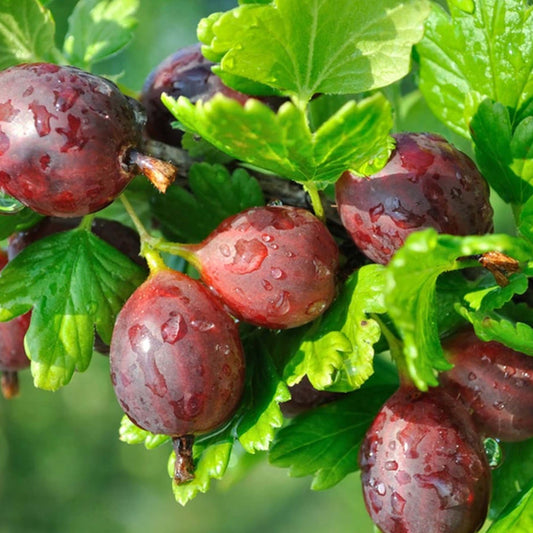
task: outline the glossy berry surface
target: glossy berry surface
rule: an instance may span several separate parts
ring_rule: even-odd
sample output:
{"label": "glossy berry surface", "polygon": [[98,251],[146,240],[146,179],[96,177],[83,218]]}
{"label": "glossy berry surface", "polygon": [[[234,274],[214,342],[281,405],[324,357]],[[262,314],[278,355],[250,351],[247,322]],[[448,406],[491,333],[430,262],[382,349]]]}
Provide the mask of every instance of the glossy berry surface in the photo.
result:
{"label": "glossy berry surface", "polygon": [[30,208],[42,214],[56,216],[78,216],[94,212],[108,205],[126,186],[135,174],[128,165],[128,151],[140,144],[142,127],[132,101],[124,96],[114,84],[100,77],[69,66],[60,66],[44,63],[18,65],[0,72],[0,83],[2,90],[0,97],[0,188]]}
{"label": "glossy berry surface", "polygon": [[373,176],[361,178],[346,170],[336,184],[336,200],[341,220],[357,245],[369,258],[378,263],[386,264],[410,233],[430,227],[441,233],[456,235],[485,234],[493,229],[493,211],[489,201],[489,187],[471,159],[438,135],[421,133],[401,133],[395,135],[396,147],[384,168]]}
{"label": "glossy berry surface", "polygon": [[288,418],[296,416],[317,407],[341,398],[344,396],[343,393],[332,392],[323,390],[318,390],[314,388],[306,376],[300,382],[290,387],[289,389],[291,396],[290,400],[279,404],[283,415]]}
{"label": "glossy berry surface", "polygon": [[484,342],[477,337],[471,327],[461,331],[443,343],[443,348],[448,358],[454,365],[452,369],[442,373],[439,378],[442,385],[455,397],[460,398],[470,411],[479,431],[485,435],[505,441],[518,441],[533,438],[533,357],[513,350],[496,341]]}
{"label": "glossy berry surface", "polygon": [[202,279],[217,293],[235,316],[252,324],[272,328],[287,328],[299,326],[315,319],[330,305],[335,295],[335,277],[338,265],[338,249],[334,240],[323,223],[307,210],[286,206],[268,206],[248,209],[226,220],[199,245],[191,247],[199,262]]}
{"label": "glossy berry surface", "polygon": [[154,433],[178,436],[208,432],[223,424],[234,412],[240,400],[244,379],[244,357],[236,325],[212,293],[199,282],[175,271],[161,270],[149,277],[133,294],[119,313],[112,337],[110,359],[112,383],[120,405],[135,424]]}
{"label": "glossy berry surface", "polygon": [[[18,382],[16,374],[17,372],[30,366],[30,361],[26,354],[24,346],[24,338],[29,326],[31,313],[27,313],[6,322],[0,322],[0,373],[2,373],[2,392],[5,397],[9,398],[18,394]],[[0,270],[7,264],[7,255],[2,251],[0,251]]]}
{"label": "glossy berry surface", "polygon": [[[214,64],[202,55],[200,43],[181,49],[164,59],[148,76],[143,86],[140,100],[144,107],[147,115],[146,132],[150,138],[161,141],[174,146],[181,146],[183,131],[172,127],[172,123],[176,120],[160,99],[163,92],[176,99],[180,96],[188,97],[193,103],[199,100],[208,100],[219,92],[243,104],[251,97],[228,87],[210,70]],[[269,97],[260,99],[276,109],[284,99],[275,97]]]}
{"label": "glossy berry surface", "polygon": [[361,476],[366,507],[371,517],[383,533],[426,533],[430,531],[442,533],[472,533],[479,530],[486,517],[490,497],[491,477],[482,442],[465,408],[442,390],[434,389],[424,393],[410,387],[401,387],[382,407],[365,436],[360,449]]}

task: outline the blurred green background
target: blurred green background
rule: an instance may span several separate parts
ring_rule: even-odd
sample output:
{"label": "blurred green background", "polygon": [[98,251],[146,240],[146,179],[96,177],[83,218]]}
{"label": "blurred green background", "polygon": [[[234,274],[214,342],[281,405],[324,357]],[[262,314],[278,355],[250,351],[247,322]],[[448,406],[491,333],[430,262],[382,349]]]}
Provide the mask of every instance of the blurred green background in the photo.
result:
{"label": "blurred green background", "polygon": [[[290,533],[312,531],[371,533],[373,529],[362,502],[358,475],[351,475],[333,489],[323,492],[310,491],[310,479],[293,479],[283,470],[269,466],[264,459],[256,462],[243,478],[233,471],[222,482],[214,482],[210,491],[183,507],[175,502],[167,469],[169,445],[148,452],[143,446],[130,446],[118,441],[118,428],[122,414],[114,396],[109,378],[108,358],[95,354],[89,370],[75,377],[67,387],[55,393],[34,389],[28,371],[21,374],[21,397],[11,401],[0,399],[0,533],[132,533],[189,531],[193,533]],[[133,42],[125,52],[98,68],[102,73],[124,73],[120,81],[133,90],[140,90],[146,76],[162,59],[182,46],[195,42],[197,21],[210,13],[235,7],[237,0],[141,0],[140,21]],[[54,14],[59,43],[66,30],[67,19],[75,2],[71,0],[52,0],[47,4]]]}

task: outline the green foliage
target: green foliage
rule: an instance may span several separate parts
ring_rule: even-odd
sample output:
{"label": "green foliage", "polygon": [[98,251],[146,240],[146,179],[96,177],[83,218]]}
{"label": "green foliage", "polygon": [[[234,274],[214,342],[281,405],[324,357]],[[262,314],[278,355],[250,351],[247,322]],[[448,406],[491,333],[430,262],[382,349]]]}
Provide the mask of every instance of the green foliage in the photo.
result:
{"label": "green foliage", "polygon": [[382,0],[372,3],[350,0],[335,0],[331,2],[317,2],[309,0],[277,0],[266,5],[247,4],[225,13],[209,18],[201,28],[200,38],[206,45],[205,54],[220,61],[221,72],[241,76],[275,88],[304,105],[317,93],[360,93],[385,86],[403,77],[409,71],[411,46],[422,38],[422,23],[427,16],[429,4],[423,0],[402,1]]}
{"label": "green foliage", "polygon": [[360,102],[350,101],[313,133],[310,129],[304,113],[294,105],[288,102],[282,105],[277,113],[255,99],[249,100],[244,106],[229,98],[219,95],[205,103],[200,101],[195,106],[183,96],[176,100],[164,95],[163,102],[185,128],[195,132],[221,150],[249,164],[303,184],[311,183],[320,189],[336,181],[342,172],[348,168],[357,169],[374,159],[386,161],[391,148],[389,134],[392,124],[389,104],[383,96],[376,95]]}
{"label": "green foliage", "polygon": [[123,48],[132,39],[132,31],[138,23],[135,15],[139,5],[139,0],[79,0],[69,20],[69,27],[64,44],[64,53],[70,64],[89,70],[93,64],[108,58]]}
{"label": "green foliage", "polygon": [[94,328],[105,342],[109,343],[116,315],[128,297],[145,277],[143,270],[114,248],[82,228],[46,237],[28,246],[3,269],[0,275],[0,319],[5,321],[32,309],[31,323],[25,340],[26,350],[31,360],[32,372],[36,386],[48,390],[56,390],[69,382],[75,370],[82,371],[88,367],[93,352]]}
{"label": "green foliage", "polygon": [[533,480],[502,513],[490,527],[487,533],[506,533],[511,531],[514,533],[528,533],[533,527]]}

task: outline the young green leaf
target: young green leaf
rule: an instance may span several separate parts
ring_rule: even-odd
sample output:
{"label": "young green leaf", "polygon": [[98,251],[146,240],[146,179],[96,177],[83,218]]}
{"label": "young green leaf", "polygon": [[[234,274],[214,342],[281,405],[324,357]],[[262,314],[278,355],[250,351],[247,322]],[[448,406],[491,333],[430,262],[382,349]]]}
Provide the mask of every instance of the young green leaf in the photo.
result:
{"label": "young green leaf", "polygon": [[[525,441],[514,443],[500,443],[504,460],[502,464],[492,472],[493,482],[493,490],[489,515],[492,519],[498,516],[511,500],[515,499],[526,487],[533,479],[533,438]],[[507,530],[511,533],[514,530]]]}
{"label": "young green leaf", "polygon": [[119,432],[119,437],[121,441],[130,444],[143,444],[148,449],[153,449],[171,440],[170,437],[166,435],[158,434],[154,434],[137,426],[125,415],[124,415],[121,421]]}
{"label": "young green leaf", "polygon": [[25,340],[26,350],[32,362],[31,367],[35,385],[46,390],[56,390],[70,381],[75,370],[83,371],[88,367],[93,350],[94,328],[106,344],[110,341],[114,320],[125,301],[145,277],[143,270],[121,253],[88,231],[78,229],[52,235],[29,245],[4,268],[0,276],[0,319],[5,320],[27,311],[33,307],[30,326]]}
{"label": "young green leaf", "polygon": [[248,377],[245,395],[242,401],[240,410],[241,414],[236,427],[237,434],[240,442],[244,449],[250,453],[261,450],[268,450],[275,434],[275,430],[283,425],[283,417],[278,403],[290,400],[290,394],[285,383],[281,379],[274,366],[267,350],[261,343],[261,339],[253,337],[246,342],[245,347],[246,352],[252,355],[247,360],[247,373]]}
{"label": "young green leaf", "polygon": [[470,122],[471,134],[475,144],[476,160],[484,176],[492,187],[505,202],[518,206],[523,205],[533,193],[533,116],[526,117],[513,128],[509,109],[500,103],[485,99],[478,107]]}
{"label": "young green leaf", "polygon": [[221,70],[271,86],[304,105],[317,93],[353,94],[386,86],[406,75],[410,66],[411,47],[422,38],[424,21],[429,13],[429,3],[425,0],[380,0],[372,3],[350,0],[331,0],[327,2],[312,0],[276,0],[266,5],[246,4],[203,22],[199,36],[204,43],[207,55],[221,58]]}
{"label": "young green leaf", "polygon": [[486,533],[530,533],[533,529],[533,479],[528,485],[506,509],[502,513],[492,524]]}
{"label": "young green leaf", "polygon": [[439,339],[438,322],[436,317],[435,292],[438,277],[445,272],[460,269],[470,264],[459,259],[465,257],[490,251],[500,251],[520,261],[527,261],[532,255],[532,250],[525,240],[502,234],[463,237],[437,234],[435,230],[430,228],[410,235],[403,246],[393,257],[386,269],[387,283],[385,300],[388,312],[404,343],[404,354],[407,371],[417,387],[423,390],[438,384],[434,370],[447,370],[450,366],[443,354]]}
{"label": "young green leaf", "polygon": [[242,161],[303,184],[313,182],[316,187],[321,188],[336,181],[345,169],[357,169],[371,160],[380,159],[392,149],[388,134],[392,126],[391,106],[382,95],[377,94],[358,103],[350,101],[314,132],[310,131],[304,112],[288,102],[282,105],[277,114],[268,107],[255,99],[249,100],[244,106],[231,99],[219,94],[206,102],[199,101],[195,106],[186,98],[180,97],[177,101],[166,95],[162,97],[163,102],[186,129],[195,132],[221,150]]}
{"label": "young green leaf", "polygon": [[319,407],[294,418],[289,425],[279,431],[269,454],[269,462],[277,467],[288,468],[291,476],[298,477],[313,475],[311,489],[322,490],[332,487],[350,473],[358,470],[358,454],[360,445],[368,428],[386,399],[394,392],[394,387],[369,387],[348,394],[342,399]]}
{"label": "young green leaf", "polygon": [[385,281],[383,265],[374,265],[363,266],[348,279],[336,300],[320,320],[304,334],[301,344],[294,355],[285,363],[284,379],[291,385],[300,381],[305,374],[315,388],[343,392],[351,391],[361,386],[373,373],[374,344],[379,340],[381,333],[378,323],[371,318],[371,313],[385,313],[384,293]]}
{"label": "young green leaf", "polygon": [[68,30],[64,43],[64,52],[70,64],[89,70],[94,63],[104,60],[118,52],[128,44],[132,37],[132,31],[138,22],[135,16],[139,6],[139,0],[80,0],[76,5],[70,17]]}
{"label": "young green leaf", "polygon": [[16,232],[21,231],[30,227],[37,223],[42,217],[42,216],[27,208],[26,208],[15,215],[0,215],[0,240],[4,239]]}
{"label": "young green leaf", "polygon": [[504,344],[517,351],[533,355],[533,327],[523,321],[528,315],[523,313],[520,321],[515,318],[520,313],[516,312],[513,316],[507,316],[510,306],[515,306],[511,301],[515,294],[523,294],[528,288],[528,279],[525,272],[512,275],[508,284],[504,287],[493,285],[464,294],[463,304],[457,303],[455,308],[473,325],[477,336],[484,341],[496,341]]}
{"label": "young green leaf", "polygon": [[524,205],[522,208],[519,219],[519,232],[533,244],[533,195]]}
{"label": "young green leaf", "polygon": [[467,97],[473,93],[479,93],[476,98],[480,101],[487,97],[511,109],[511,122],[533,95],[533,11],[521,0],[473,0],[473,9],[463,9],[454,2],[449,3],[450,15],[437,2],[433,2],[431,15],[427,21],[424,38],[416,47],[420,60],[420,88],[433,112],[448,126],[455,131],[468,137],[471,117],[465,106]]}
{"label": "young green leaf", "polygon": [[[195,447],[193,455],[195,462],[195,477],[192,481],[179,485],[173,482],[172,487],[176,501],[182,505],[185,505],[200,493],[204,493],[208,491],[211,483],[211,479],[221,479],[227,469],[233,445],[232,441],[220,441],[206,448],[200,447]],[[169,458],[168,467],[169,477],[173,478],[174,472],[175,455],[173,451]]]}
{"label": "young green leaf", "polygon": [[[250,207],[264,205],[264,199],[262,191],[256,179],[251,176],[243,169],[236,169],[232,174],[222,165],[212,165],[205,163],[196,163],[189,170],[189,180],[190,192],[176,185],[168,189],[165,195],[153,196],[152,211],[161,225],[162,230],[169,238],[182,242],[200,242],[227,217]],[[186,213],[186,216],[176,216],[177,212]]]}
{"label": "young green leaf", "polygon": [[42,6],[38,0],[0,0],[0,71],[16,64],[28,62],[47,61],[54,62],[61,56],[55,45],[55,24],[50,11]]}

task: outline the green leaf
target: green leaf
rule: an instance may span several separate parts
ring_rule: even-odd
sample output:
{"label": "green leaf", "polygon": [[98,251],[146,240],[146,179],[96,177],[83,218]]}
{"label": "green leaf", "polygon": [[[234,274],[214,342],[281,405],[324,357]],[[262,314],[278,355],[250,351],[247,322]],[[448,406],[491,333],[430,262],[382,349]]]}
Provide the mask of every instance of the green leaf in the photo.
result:
{"label": "green leaf", "polygon": [[368,428],[386,399],[394,392],[394,387],[370,387],[348,394],[342,399],[322,406],[294,418],[290,424],[279,431],[269,455],[270,462],[275,466],[289,469],[290,476],[299,477],[310,475],[314,476],[311,488],[315,490],[322,490],[332,487],[350,473],[358,470],[358,454],[360,445]]}
{"label": "green leaf", "polygon": [[0,0],[0,70],[21,63],[43,61],[55,62],[59,58],[59,53],[55,46],[55,23],[49,10],[44,8],[37,0]]}
{"label": "green leaf", "polygon": [[316,93],[360,93],[385,86],[403,77],[409,71],[412,46],[422,38],[424,21],[429,13],[429,2],[422,0],[381,0],[371,3],[360,0],[330,0],[326,2],[314,0],[275,0],[268,5],[246,4],[204,22],[198,36],[206,45],[206,55],[221,57],[221,67],[223,71],[268,85],[292,97],[298,102],[307,103]]}
{"label": "green leaf", "polygon": [[[163,231],[169,238],[183,242],[200,242],[227,217],[250,207],[264,205],[264,197],[258,181],[252,177],[243,169],[237,169],[230,175],[229,171],[222,165],[212,165],[205,163],[198,163],[191,167],[189,173],[189,184],[191,192],[182,187],[176,185],[169,188],[165,195],[158,195],[153,197],[152,210],[160,223]],[[186,216],[176,216],[177,211],[186,214]]]}
{"label": "green leaf", "polygon": [[[506,314],[516,306],[511,302],[514,294],[523,294],[528,288],[527,272],[515,274],[509,279],[509,284],[504,287],[493,284],[465,294],[463,298],[463,304],[457,303],[455,308],[473,325],[477,336],[484,341],[497,341],[517,351],[533,355],[533,327],[523,321],[528,315],[524,313],[515,312],[512,317]],[[533,273],[529,267],[529,274]],[[515,318],[520,315],[520,319]]]}
{"label": "green leaf", "polygon": [[533,13],[523,0],[473,0],[473,9],[464,10],[457,6],[457,2],[450,2],[450,15],[434,1],[431,15],[427,21],[424,38],[416,47],[420,62],[420,88],[434,114],[453,130],[468,138],[470,117],[466,104],[467,97],[477,92],[479,101],[489,98],[511,109],[511,123],[515,115],[533,97]]}
{"label": "green leaf", "polygon": [[252,453],[262,450],[268,450],[275,434],[275,430],[283,425],[283,417],[278,403],[290,400],[290,394],[286,385],[282,380],[273,364],[269,354],[265,347],[261,343],[261,339],[253,337],[245,345],[245,352],[251,355],[247,362],[247,381],[246,392],[242,401],[240,410],[241,414],[236,429],[240,443],[247,452]]}
{"label": "green leaf", "polygon": [[139,6],[139,0],[80,0],[76,5],[70,17],[68,30],[64,43],[64,52],[70,64],[89,70],[92,64],[103,60],[115,54],[127,45],[132,37],[132,31],[138,23],[135,16]]}
{"label": "green leaf", "polygon": [[75,370],[83,371],[88,367],[93,350],[94,326],[104,342],[109,343],[115,318],[125,301],[145,277],[143,270],[114,248],[83,228],[52,235],[29,245],[4,268],[0,275],[0,320],[6,320],[33,308],[30,326],[25,339],[26,350],[31,360],[31,368],[35,385],[46,390],[55,390],[69,382]]}
{"label": "green leaf", "polygon": [[306,375],[315,388],[344,392],[350,391],[360,387],[373,373],[374,344],[379,340],[381,333],[378,323],[369,316],[373,313],[385,313],[384,295],[385,279],[383,266],[374,264],[362,267],[347,280],[341,292],[332,305],[315,326],[308,329],[297,351],[285,365],[284,377],[289,385],[297,383]]}
{"label": "green leaf", "polygon": [[418,388],[424,390],[438,384],[434,370],[445,370],[451,367],[443,355],[439,339],[438,322],[436,315],[435,295],[437,279],[442,273],[466,267],[470,263],[459,260],[460,258],[492,251],[500,251],[520,261],[527,261],[532,255],[532,250],[525,240],[501,234],[463,237],[437,234],[435,230],[430,228],[410,235],[402,248],[398,250],[387,267],[387,283],[385,300],[388,312],[404,343],[404,353],[406,369]]}
{"label": "green leaf", "polygon": [[533,479],[526,488],[518,496],[502,513],[494,522],[486,533],[530,533],[533,529]]}
{"label": "green leaf", "polygon": [[22,231],[36,224],[42,217],[42,216],[27,208],[14,215],[0,215],[0,240],[4,239],[16,232]]}
{"label": "green leaf", "polygon": [[[493,518],[499,514],[507,506],[509,502],[517,497],[533,479],[533,438],[522,442],[512,443],[500,443],[502,450],[504,459],[503,464],[492,472],[493,484],[493,491],[491,499],[491,504],[489,516]],[[514,533],[514,530],[509,529],[509,533]]]}
{"label": "green leaf", "polygon": [[529,199],[522,208],[519,219],[519,232],[533,244],[533,196],[529,198]]}
{"label": "green leaf", "polygon": [[206,102],[200,101],[194,105],[187,99],[181,96],[177,101],[164,94],[162,98],[164,103],[185,128],[197,133],[219,149],[242,161],[303,184],[312,181],[319,189],[336,181],[342,172],[348,168],[357,169],[371,160],[381,157],[393,148],[388,134],[392,126],[390,103],[381,95],[377,94],[358,103],[350,101],[314,132],[310,131],[304,113],[289,102],[282,105],[277,114],[268,107],[255,99],[250,99],[244,106],[220,94]]}
{"label": "green leaf", "polygon": [[154,434],[137,426],[124,414],[119,430],[119,437],[121,441],[130,444],[143,444],[148,449],[153,449],[171,440],[170,437],[166,435],[158,434]]}
{"label": "green leaf", "polygon": [[499,103],[486,99],[479,104],[470,124],[472,137],[475,143],[475,150],[476,160],[484,176],[492,187],[505,202],[517,205],[523,204],[533,193],[533,116],[529,116],[523,119],[513,131],[509,109]]}
{"label": "green leaf", "polygon": [[[193,455],[195,459],[195,477],[192,481],[179,485],[172,481],[172,489],[177,502],[184,506],[200,493],[204,493],[208,491],[210,487],[212,479],[221,479],[227,468],[231,454],[233,443],[226,441],[222,441],[205,448],[195,446],[195,452]],[[168,467],[169,476],[173,478],[174,470],[175,456],[174,451],[169,458]]]}

